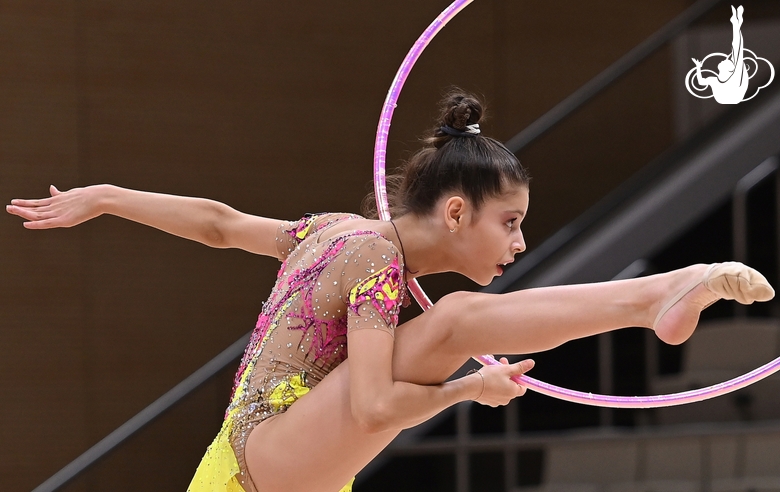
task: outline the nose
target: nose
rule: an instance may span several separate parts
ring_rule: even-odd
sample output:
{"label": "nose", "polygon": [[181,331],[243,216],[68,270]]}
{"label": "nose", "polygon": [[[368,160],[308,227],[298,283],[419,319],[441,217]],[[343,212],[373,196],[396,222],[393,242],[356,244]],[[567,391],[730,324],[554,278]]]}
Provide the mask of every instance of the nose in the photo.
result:
{"label": "nose", "polygon": [[512,246],[512,250],[513,254],[521,253],[525,251],[526,249],[526,243],[525,243],[523,235],[521,231],[519,234],[519,238],[515,241],[513,242]]}

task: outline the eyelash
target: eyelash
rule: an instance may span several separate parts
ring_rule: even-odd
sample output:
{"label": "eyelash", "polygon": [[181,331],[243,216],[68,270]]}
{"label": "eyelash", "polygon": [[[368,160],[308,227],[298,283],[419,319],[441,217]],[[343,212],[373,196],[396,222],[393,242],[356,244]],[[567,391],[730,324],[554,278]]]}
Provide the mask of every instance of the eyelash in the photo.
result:
{"label": "eyelash", "polygon": [[517,219],[515,218],[513,218],[507,221],[508,228],[512,229],[514,224]]}

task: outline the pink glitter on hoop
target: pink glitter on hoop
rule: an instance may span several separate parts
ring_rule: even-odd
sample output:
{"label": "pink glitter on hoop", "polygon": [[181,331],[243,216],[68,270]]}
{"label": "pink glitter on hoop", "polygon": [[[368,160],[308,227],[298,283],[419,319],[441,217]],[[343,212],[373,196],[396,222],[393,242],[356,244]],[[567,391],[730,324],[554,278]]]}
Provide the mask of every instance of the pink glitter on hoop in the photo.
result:
{"label": "pink glitter on hoop", "polygon": [[[581,392],[555,386],[524,375],[513,379],[518,383],[534,391],[563,400],[594,406],[618,408],[649,408],[679,405],[701,401],[732,392],[754,383],[780,370],[780,356],[771,362],[743,375],[725,382],[704,388],[680,393],[654,396],[638,396],[630,397],[603,395]],[[393,81],[383,106],[376,135],[374,155],[374,183],[377,206],[380,218],[385,221],[390,219],[386,188],[386,152],[389,130],[394,110],[402,88],[413,66],[434,36],[456,15],[474,0],[456,0],[438,16],[417,40],[403,61]],[[416,280],[409,282],[409,290],[425,311],[433,305]],[[500,364],[492,355],[484,355],[474,358],[484,365]]]}

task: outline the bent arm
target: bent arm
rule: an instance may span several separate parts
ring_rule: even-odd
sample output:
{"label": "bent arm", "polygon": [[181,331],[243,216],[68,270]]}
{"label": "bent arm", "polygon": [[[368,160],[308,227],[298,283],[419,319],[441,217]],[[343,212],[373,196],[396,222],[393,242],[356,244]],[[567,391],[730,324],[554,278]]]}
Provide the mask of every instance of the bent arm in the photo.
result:
{"label": "bent arm", "polygon": [[482,377],[476,373],[454,380],[435,385],[421,385],[400,381],[394,381],[392,377],[392,356],[394,339],[387,333],[379,330],[363,329],[349,333],[350,387],[351,408],[354,417],[361,427],[368,432],[380,432],[392,429],[404,429],[418,425],[456,403],[480,397],[483,389]]}
{"label": "bent arm", "polygon": [[702,75],[701,68],[701,63],[694,59],[694,61],[696,64],[696,77],[697,81],[700,86],[705,87],[709,85],[709,78],[705,79]]}
{"label": "bent arm", "polygon": [[111,185],[97,185],[61,192],[52,186],[50,198],[35,200],[13,200],[7,211],[28,220],[23,226],[30,229],[42,229],[73,226],[104,214],[113,215],[156,228],[168,233],[218,248],[240,248],[251,252],[275,257],[278,255],[275,242],[276,231],[281,221],[242,213],[222,203],[212,200],[131,190]]}
{"label": "bent arm", "polygon": [[350,387],[350,403],[353,416],[360,426],[368,433],[405,429],[420,424],[452,405],[467,400],[473,400],[493,407],[506,404],[512,399],[525,394],[525,388],[515,383],[511,378],[523,374],[534,366],[533,360],[525,360],[510,365],[505,358],[501,359],[502,365],[484,367],[479,372],[454,380],[432,385],[424,385],[394,380],[392,373],[392,363],[394,340],[386,331],[372,329],[353,330],[349,335]]}

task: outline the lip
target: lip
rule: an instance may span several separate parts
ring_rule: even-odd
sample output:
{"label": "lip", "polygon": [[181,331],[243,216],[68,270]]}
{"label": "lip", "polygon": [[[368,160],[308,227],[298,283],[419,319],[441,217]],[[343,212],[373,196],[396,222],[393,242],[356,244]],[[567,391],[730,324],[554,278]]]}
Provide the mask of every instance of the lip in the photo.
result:
{"label": "lip", "polygon": [[503,274],[503,270],[500,265],[496,265],[496,267],[497,275],[500,276]]}

